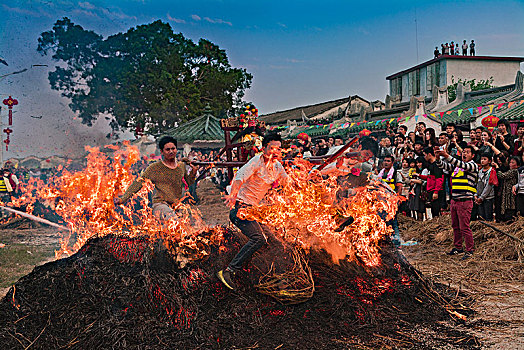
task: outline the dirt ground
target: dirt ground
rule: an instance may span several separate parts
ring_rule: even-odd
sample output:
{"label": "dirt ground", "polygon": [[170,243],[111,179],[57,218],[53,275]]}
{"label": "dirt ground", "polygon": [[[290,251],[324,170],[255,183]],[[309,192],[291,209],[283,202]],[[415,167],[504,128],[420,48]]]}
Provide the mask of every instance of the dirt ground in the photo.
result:
{"label": "dirt ground", "polygon": [[[507,272],[522,268],[522,264],[515,261],[491,261],[474,257],[464,262],[458,257],[450,257],[445,254],[451,247],[446,244],[431,242],[401,247],[408,260],[427,277],[433,280],[454,287],[458,292],[466,292],[474,302],[473,307],[477,314],[466,321],[465,325],[459,326],[478,336],[482,340],[484,349],[524,349],[524,281],[507,277]],[[53,228],[20,229],[0,229],[0,282],[0,296],[3,297],[11,285],[22,276],[28,273],[36,266],[54,259],[54,252],[57,248],[60,234]],[[211,183],[204,180],[199,184],[198,193],[200,200],[198,207],[204,220],[210,225],[223,225],[228,223],[228,210],[222,203],[219,192]],[[409,239],[409,232],[403,231],[404,239]]]}

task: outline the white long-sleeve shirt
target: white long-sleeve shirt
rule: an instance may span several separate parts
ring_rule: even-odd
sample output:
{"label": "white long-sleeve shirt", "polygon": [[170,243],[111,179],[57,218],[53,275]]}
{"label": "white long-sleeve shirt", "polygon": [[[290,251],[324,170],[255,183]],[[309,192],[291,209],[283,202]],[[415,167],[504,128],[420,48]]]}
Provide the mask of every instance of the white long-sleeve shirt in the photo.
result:
{"label": "white long-sleeve shirt", "polygon": [[285,185],[289,180],[289,177],[285,171],[281,163],[277,161],[273,161],[265,162],[262,154],[255,156],[239,169],[235,175],[232,182],[233,188],[235,183],[239,181],[241,182],[237,197],[238,200],[250,205],[258,205],[262,200],[270,188],[279,184]]}

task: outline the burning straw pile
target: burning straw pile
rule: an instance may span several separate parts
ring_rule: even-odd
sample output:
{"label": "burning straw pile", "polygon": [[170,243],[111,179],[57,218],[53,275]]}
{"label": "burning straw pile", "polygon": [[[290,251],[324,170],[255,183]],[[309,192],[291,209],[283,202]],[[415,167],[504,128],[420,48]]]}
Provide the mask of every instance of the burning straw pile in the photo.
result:
{"label": "burning straw pile", "polygon": [[[383,217],[390,219],[395,213],[398,199],[373,184],[357,190],[357,195],[340,201],[336,200],[338,185],[333,179],[308,179],[311,169],[298,167],[289,172],[295,184],[270,194],[267,205],[246,210],[242,215],[263,221],[268,244],[259,250],[245,269],[237,275],[238,291],[230,292],[214,277],[217,271],[225,267],[246,239],[233,228],[206,227],[192,208],[180,206],[178,219],[163,224],[151,215],[145,190],[139,197],[138,207],[115,208],[111,199],[131,182],[130,165],[137,155],[132,152],[122,153],[112,162],[93,149],[86,170],[80,173],[66,173],[47,187],[34,188],[24,200],[29,208],[35,198],[49,201],[71,229],[71,234],[63,239],[59,256],[69,256],[36,268],[12,287],[0,305],[0,342],[9,348],[171,348],[175,349],[288,348],[345,349],[349,347],[366,348],[473,348],[478,346],[477,339],[454,328],[454,322],[465,322],[471,311],[456,301],[456,293],[424,279],[392,245]],[[340,221],[352,215],[356,222],[340,231],[336,230]]]}
{"label": "burning straw pile", "polygon": [[[91,239],[73,256],[38,267],[18,282],[0,303],[0,342],[9,348],[26,348],[31,345],[35,348],[174,348],[178,349],[201,348],[275,348],[284,344],[284,348],[346,349],[351,346],[422,348],[439,348],[447,344],[451,348],[469,348],[477,346],[476,339],[453,329],[452,323],[441,323],[446,320],[460,321],[468,311],[447,302],[409,266],[386,240],[380,246],[383,264],[378,268],[367,269],[355,263],[343,262],[335,266],[326,252],[312,250],[307,257],[315,283],[315,293],[309,300],[297,305],[283,305],[256,292],[254,286],[267,266],[293,266],[292,255],[274,238],[270,239],[271,244],[255,256],[248,269],[239,276],[240,289],[236,294],[226,290],[213,276],[242,244],[232,230],[227,232],[222,246],[213,248],[208,258],[180,268],[163,244],[151,245],[148,239],[113,236]],[[453,293],[440,289],[441,294],[452,297]],[[275,256],[276,251],[284,254]]]}

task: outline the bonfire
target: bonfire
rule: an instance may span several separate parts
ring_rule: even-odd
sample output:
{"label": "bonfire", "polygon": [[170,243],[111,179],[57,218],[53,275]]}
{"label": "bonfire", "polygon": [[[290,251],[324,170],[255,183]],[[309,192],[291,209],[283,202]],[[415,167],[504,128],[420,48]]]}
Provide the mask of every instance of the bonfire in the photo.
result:
{"label": "bonfire", "polygon": [[[128,206],[115,206],[113,201],[134,179],[132,167],[139,157],[136,149],[128,146],[116,151],[114,159],[110,159],[96,148],[90,149],[86,169],[76,172],[60,169],[60,175],[45,184],[35,181],[13,205],[30,212],[38,201],[54,209],[68,227],[56,254],[57,260],[37,268],[14,285],[3,300],[0,310],[0,341],[12,347],[133,348],[315,348],[342,349],[354,346],[408,346],[430,348],[453,344],[457,348],[477,345],[476,338],[459,333],[442,321],[463,322],[470,311],[462,305],[452,305],[445,296],[451,292],[424,279],[393,246],[389,238],[391,230],[384,221],[394,217],[400,198],[373,182],[364,187],[354,189],[354,194],[341,200],[337,194],[340,189],[335,178],[324,178],[305,162],[288,169],[294,185],[270,192],[263,205],[245,210],[242,215],[263,222],[268,245],[260,250],[241,274],[238,293],[227,292],[214,276],[237,251],[247,238],[232,227],[208,227],[201,218],[197,209],[184,204],[177,205],[178,217],[165,222],[152,215],[148,195],[152,185],[145,186]],[[354,223],[339,231],[340,218],[355,217]],[[405,336],[410,332],[419,336]]]}

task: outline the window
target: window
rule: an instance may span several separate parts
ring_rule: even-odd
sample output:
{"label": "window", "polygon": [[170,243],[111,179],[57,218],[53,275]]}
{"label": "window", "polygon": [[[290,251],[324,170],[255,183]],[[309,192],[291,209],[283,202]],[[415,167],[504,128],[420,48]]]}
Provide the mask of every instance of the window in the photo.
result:
{"label": "window", "polygon": [[390,87],[391,97],[400,96],[401,99],[402,97],[402,77],[400,77],[390,80]]}
{"label": "window", "polygon": [[428,91],[432,91],[432,89],[435,83],[435,64],[430,64],[432,65],[427,66],[426,83],[426,90]]}
{"label": "window", "polygon": [[408,78],[409,78],[408,85],[408,92],[409,96],[418,95],[420,95],[420,70],[415,70],[410,72]]}
{"label": "window", "polygon": [[415,78],[414,95],[420,95],[420,84],[421,86],[420,77],[420,69],[417,69],[415,72]]}

